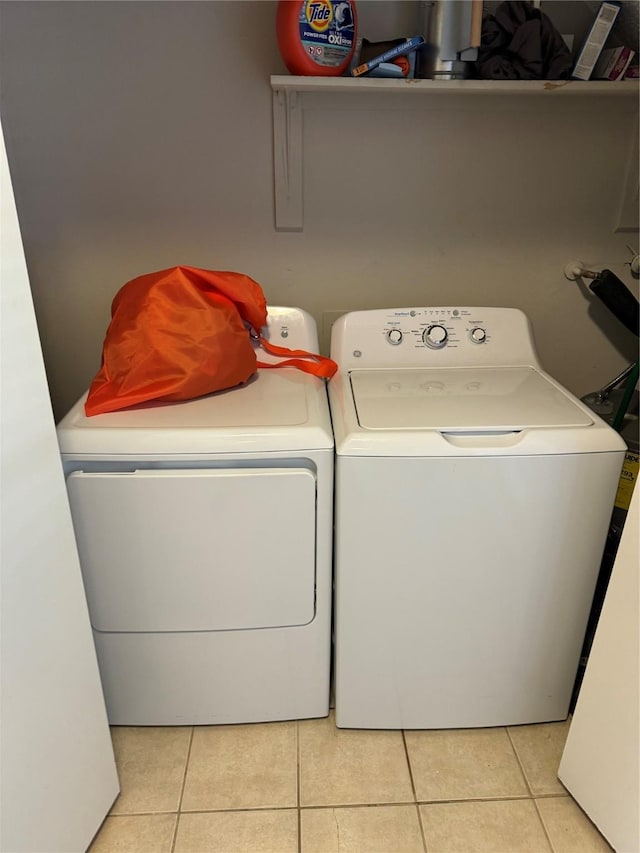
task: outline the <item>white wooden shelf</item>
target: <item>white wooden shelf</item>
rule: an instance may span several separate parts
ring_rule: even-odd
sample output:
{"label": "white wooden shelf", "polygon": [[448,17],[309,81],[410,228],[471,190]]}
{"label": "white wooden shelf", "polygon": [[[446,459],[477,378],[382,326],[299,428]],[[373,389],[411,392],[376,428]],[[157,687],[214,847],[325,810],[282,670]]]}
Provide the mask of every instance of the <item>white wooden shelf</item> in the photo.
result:
{"label": "white wooden shelf", "polygon": [[458,80],[440,80],[372,78],[364,76],[359,78],[341,77],[322,77],[281,75],[271,77],[272,90],[300,93],[317,93],[322,92],[351,94],[372,92],[381,93],[397,93],[417,95],[455,95],[466,94],[500,96],[505,94],[530,95],[547,95],[554,94],[563,96],[602,95],[609,97],[638,97],[640,86],[637,80],[610,81],[574,81],[562,80],[556,81],[536,80],[532,81]]}
{"label": "white wooden shelf", "polygon": [[272,89],[275,197],[275,230],[298,231],[303,228],[303,161],[302,156],[303,108],[313,94],[330,94],[347,97],[375,95],[382,96],[440,97],[468,95],[476,98],[508,96],[546,98],[546,104],[559,97],[563,100],[588,96],[608,101],[613,98],[620,104],[619,98],[634,99],[637,108],[640,85],[637,80],[614,81],[561,81],[427,80],[415,80],[375,78],[325,77],[274,75],[270,80]]}

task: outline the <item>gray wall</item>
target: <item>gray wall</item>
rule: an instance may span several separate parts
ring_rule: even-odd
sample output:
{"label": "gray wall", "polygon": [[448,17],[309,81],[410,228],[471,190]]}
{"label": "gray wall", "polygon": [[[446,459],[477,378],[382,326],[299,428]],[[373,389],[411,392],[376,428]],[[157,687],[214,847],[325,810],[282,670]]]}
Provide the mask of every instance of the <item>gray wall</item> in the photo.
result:
{"label": "gray wall", "polygon": [[[627,243],[637,249],[637,233],[615,233],[637,107],[634,98],[424,97],[305,96],[304,129],[305,227],[297,234],[274,229],[272,126],[270,74],[285,73],[274,38],[274,2],[14,2],[2,3],[2,116],[32,288],[56,416],[60,417],[85,388],[97,370],[112,299],[121,284],[137,275],[181,263],[244,272],[260,281],[271,304],[296,304],[315,314],[325,346],[334,313],[355,308],[427,304],[503,305],[520,307],[531,316],[544,366],[578,395],[604,383],[636,356],[636,341],[585,290],[563,278],[564,264],[575,259],[613,270],[638,292],[629,272]],[[387,28],[411,27],[416,4],[363,3],[359,7],[363,35],[382,38]]]}

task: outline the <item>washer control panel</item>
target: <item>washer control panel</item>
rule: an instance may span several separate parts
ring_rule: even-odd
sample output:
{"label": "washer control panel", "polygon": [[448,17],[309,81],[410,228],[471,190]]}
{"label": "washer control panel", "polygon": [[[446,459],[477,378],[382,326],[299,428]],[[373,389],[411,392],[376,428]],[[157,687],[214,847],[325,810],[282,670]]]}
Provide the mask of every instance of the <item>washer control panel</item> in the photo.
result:
{"label": "washer control panel", "polygon": [[431,366],[436,367],[481,364],[498,364],[537,363],[530,325],[525,315],[517,309],[506,308],[425,307],[401,309],[376,309],[345,314],[334,325],[330,355],[342,365],[346,363],[354,367],[381,366]]}
{"label": "washer control panel", "polygon": [[405,312],[389,312],[385,324],[385,335],[390,345],[397,346],[403,343],[407,345],[420,345],[420,340],[428,349],[439,350],[447,346],[458,346],[467,342],[477,345],[487,345],[491,338],[487,328],[489,324],[481,314],[475,315],[468,309],[410,309],[408,313],[409,323],[404,318]]}

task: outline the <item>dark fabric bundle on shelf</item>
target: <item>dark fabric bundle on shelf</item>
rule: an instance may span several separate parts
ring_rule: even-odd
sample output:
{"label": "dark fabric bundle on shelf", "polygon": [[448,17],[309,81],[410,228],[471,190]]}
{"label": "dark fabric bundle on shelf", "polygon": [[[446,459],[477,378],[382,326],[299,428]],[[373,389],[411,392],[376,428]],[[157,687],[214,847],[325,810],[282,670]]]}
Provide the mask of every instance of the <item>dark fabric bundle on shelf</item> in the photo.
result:
{"label": "dark fabric bundle on shelf", "polygon": [[478,77],[489,79],[564,79],[569,77],[573,67],[573,58],[561,35],[548,17],[531,3],[518,0],[509,0],[500,4],[493,15],[486,16],[483,21],[481,45],[477,62]]}

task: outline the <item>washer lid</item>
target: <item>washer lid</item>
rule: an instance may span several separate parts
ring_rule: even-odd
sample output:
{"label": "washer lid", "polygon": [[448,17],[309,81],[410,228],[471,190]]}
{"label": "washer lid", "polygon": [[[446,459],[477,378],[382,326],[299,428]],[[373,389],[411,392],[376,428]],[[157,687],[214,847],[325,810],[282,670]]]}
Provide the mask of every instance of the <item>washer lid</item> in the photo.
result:
{"label": "washer lid", "polygon": [[351,371],[350,378],[359,425],[366,430],[434,430],[445,432],[519,431],[528,428],[555,427],[585,427],[595,423],[571,396],[531,367],[506,367],[502,368],[460,368]]}

